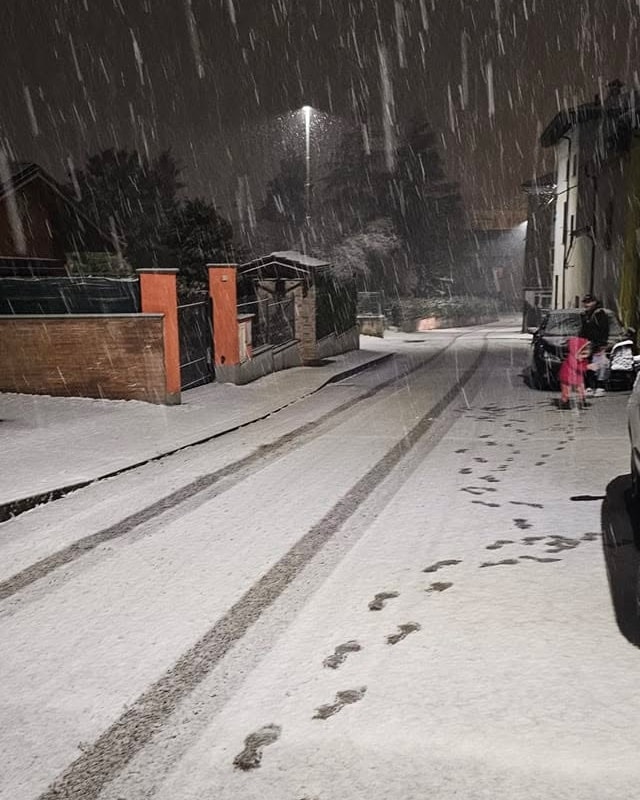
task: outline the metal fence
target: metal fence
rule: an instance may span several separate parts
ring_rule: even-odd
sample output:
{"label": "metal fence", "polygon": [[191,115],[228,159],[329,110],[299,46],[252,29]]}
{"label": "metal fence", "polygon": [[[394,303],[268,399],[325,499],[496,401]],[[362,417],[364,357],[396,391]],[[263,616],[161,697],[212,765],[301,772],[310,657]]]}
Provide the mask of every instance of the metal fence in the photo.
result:
{"label": "metal fence", "polygon": [[210,300],[178,305],[178,324],[179,334],[181,389],[185,390],[214,381],[213,336]]}
{"label": "metal fence", "polygon": [[140,313],[139,278],[76,277],[0,277],[0,314],[32,315],[51,314],[99,314]]}
{"label": "metal fence", "polygon": [[252,329],[252,341],[254,349],[265,345],[278,345],[295,339],[295,303],[293,297],[287,297],[282,300],[275,301],[270,299],[256,300],[241,302],[238,306],[238,314],[253,314]]}
{"label": "metal fence", "polygon": [[357,292],[357,315],[380,316],[384,314],[384,294],[381,292]]}

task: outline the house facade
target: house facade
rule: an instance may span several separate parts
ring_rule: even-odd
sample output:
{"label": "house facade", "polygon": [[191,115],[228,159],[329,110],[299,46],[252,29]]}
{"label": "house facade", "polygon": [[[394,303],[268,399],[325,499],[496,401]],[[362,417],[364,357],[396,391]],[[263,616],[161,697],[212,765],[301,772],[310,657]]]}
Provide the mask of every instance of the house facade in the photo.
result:
{"label": "house facade", "polygon": [[617,311],[628,325],[637,317],[637,291],[620,295],[627,273],[637,273],[637,254],[636,231],[640,229],[633,218],[637,204],[635,198],[640,189],[635,163],[638,159],[638,131],[640,127],[640,92],[624,90],[621,82],[613,81],[608,86],[608,94],[603,102],[597,97],[591,102],[558,112],[541,136],[541,145],[555,150],[555,214],[551,238],[552,252],[552,306],[556,308],[579,307],[581,298],[587,292],[597,295],[605,305]]}
{"label": "house facade", "polygon": [[114,251],[114,244],[111,238],[100,231],[84,214],[79,206],[49,174],[36,164],[30,163],[9,163],[9,175],[4,175],[0,183],[0,276],[62,276],[67,274],[66,263],[67,253],[75,251]]}

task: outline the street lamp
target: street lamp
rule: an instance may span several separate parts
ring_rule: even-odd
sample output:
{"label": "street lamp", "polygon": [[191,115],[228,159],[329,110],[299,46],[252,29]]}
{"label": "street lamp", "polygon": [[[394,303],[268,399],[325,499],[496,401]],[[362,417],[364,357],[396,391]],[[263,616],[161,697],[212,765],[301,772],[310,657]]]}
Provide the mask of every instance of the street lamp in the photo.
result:
{"label": "street lamp", "polygon": [[305,191],[305,219],[308,226],[310,221],[310,199],[311,179],[310,148],[310,130],[312,107],[306,104],[302,109],[305,121],[305,162],[306,168]]}

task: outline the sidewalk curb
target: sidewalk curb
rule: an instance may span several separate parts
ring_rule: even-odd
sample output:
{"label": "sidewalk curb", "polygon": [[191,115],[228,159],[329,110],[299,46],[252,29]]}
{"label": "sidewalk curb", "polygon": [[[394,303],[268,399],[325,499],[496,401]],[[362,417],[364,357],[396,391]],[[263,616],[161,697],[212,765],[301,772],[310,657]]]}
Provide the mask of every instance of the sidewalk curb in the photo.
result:
{"label": "sidewalk curb", "polygon": [[392,358],[396,353],[389,352],[333,375],[316,388],[266,413],[199,439],[95,477],[19,499],[0,503],[0,523],[10,520],[29,510],[56,500],[66,495],[95,483],[111,478],[175,454],[185,449],[207,443],[228,434],[261,421],[297,402],[311,396],[327,386],[378,365]]}

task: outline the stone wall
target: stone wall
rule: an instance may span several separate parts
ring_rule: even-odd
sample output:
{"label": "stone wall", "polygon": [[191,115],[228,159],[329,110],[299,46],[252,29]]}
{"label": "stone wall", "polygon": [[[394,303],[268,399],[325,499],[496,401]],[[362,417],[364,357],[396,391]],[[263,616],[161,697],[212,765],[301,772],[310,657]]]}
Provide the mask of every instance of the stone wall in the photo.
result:
{"label": "stone wall", "polygon": [[360,327],[357,325],[341,334],[331,334],[318,341],[317,346],[317,355],[320,360],[344,353],[359,349],[360,345]]}
{"label": "stone wall", "polygon": [[134,399],[157,403],[172,403],[180,400],[167,393],[165,370],[162,314],[124,314],[116,315],[0,316],[0,391],[65,396],[80,396],[115,399]]}
{"label": "stone wall", "polygon": [[486,324],[498,321],[498,315],[491,315],[483,315],[459,317],[427,317],[419,319],[409,320],[399,327],[402,332],[427,332],[433,330],[444,328],[455,328]]}
{"label": "stone wall", "polygon": [[276,346],[266,345],[253,352],[252,358],[235,365],[216,365],[216,381],[223,383],[234,383],[238,385],[246,384],[271,373],[303,365],[299,340],[293,340],[282,345]]}
{"label": "stone wall", "polygon": [[384,315],[375,315],[359,314],[357,317],[357,321],[362,335],[379,337],[383,338],[386,325],[386,319]]}
{"label": "stone wall", "polygon": [[316,290],[315,286],[310,286],[305,293],[301,286],[295,290],[295,319],[296,337],[300,342],[301,355],[304,364],[312,364],[318,359],[316,335]]}

